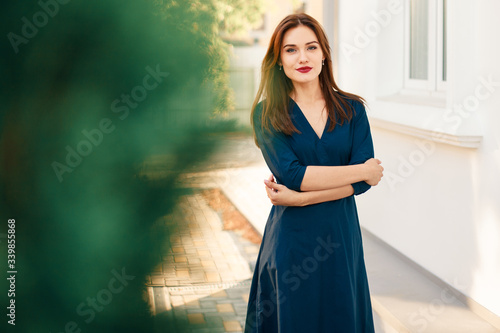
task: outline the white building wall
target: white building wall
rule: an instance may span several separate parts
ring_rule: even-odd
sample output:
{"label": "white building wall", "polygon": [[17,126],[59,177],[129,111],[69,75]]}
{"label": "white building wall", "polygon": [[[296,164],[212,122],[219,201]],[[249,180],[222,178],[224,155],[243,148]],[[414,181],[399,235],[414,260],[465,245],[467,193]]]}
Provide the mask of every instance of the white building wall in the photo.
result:
{"label": "white building wall", "polygon": [[[496,0],[449,0],[448,51],[448,87],[443,100],[422,96],[415,97],[396,95],[403,89],[404,65],[404,0],[338,0],[338,47],[336,51],[339,71],[335,74],[337,82],[342,89],[359,94],[367,99],[377,158],[381,159],[386,171],[382,183],[357,199],[361,224],[370,231],[409,258],[495,314],[500,316],[500,57],[500,46],[498,42],[500,2]],[[471,140],[473,148],[461,147],[457,142]],[[448,133],[447,139],[431,140],[442,132]],[[389,20],[372,13],[390,13]],[[472,111],[463,108],[463,104],[472,105],[477,102],[477,108],[469,107]],[[443,142],[455,140],[455,145]]]}

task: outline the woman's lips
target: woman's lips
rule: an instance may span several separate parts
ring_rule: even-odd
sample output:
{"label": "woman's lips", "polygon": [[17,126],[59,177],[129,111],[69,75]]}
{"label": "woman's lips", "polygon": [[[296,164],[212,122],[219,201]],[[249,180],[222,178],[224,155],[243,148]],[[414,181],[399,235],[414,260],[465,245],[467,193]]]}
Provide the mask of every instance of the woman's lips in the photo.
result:
{"label": "woman's lips", "polygon": [[302,67],[300,68],[299,68],[296,70],[302,73],[307,73],[313,68],[309,67]]}

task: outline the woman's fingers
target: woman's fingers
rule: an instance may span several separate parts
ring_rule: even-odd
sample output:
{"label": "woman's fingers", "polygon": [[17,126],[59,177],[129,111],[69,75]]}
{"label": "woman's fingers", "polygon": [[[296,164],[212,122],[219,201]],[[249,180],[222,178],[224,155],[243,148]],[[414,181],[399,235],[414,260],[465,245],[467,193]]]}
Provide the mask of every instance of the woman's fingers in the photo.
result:
{"label": "woman's fingers", "polygon": [[265,188],[267,193],[267,195],[273,205],[275,205],[279,202],[276,201],[278,193],[279,192],[274,192],[276,191],[266,186]]}
{"label": "woman's fingers", "polygon": [[273,190],[266,186],[265,189],[268,197],[271,198],[272,193],[273,195]]}
{"label": "woman's fingers", "polygon": [[280,193],[281,188],[282,190],[283,185],[278,184],[274,182],[271,182],[267,179],[263,181],[266,185],[265,187],[268,198],[270,199],[272,204],[277,204],[278,202],[278,196]]}
{"label": "woman's fingers", "polygon": [[285,185],[281,184],[277,184],[277,183],[273,181],[269,181],[269,179],[264,180],[266,193],[268,197],[273,205],[294,206],[297,202],[297,192],[288,189]]}
{"label": "woman's fingers", "polygon": [[383,173],[384,169],[381,165],[381,161],[378,159],[372,158],[364,162],[371,168],[370,175],[367,180],[367,183],[372,186],[374,186],[378,184],[383,176]]}
{"label": "woman's fingers", "polygon": [[375,158],[371,158],[365,162],[365,164],[380,165],[382,163],[379,159]]}
{"label": "woman's fingers", "polygon": [[273,190],[278,191],[282,185],[276,183],[268,180],[267,178],[264,182],[266,186],[266,188],[269,188]]}

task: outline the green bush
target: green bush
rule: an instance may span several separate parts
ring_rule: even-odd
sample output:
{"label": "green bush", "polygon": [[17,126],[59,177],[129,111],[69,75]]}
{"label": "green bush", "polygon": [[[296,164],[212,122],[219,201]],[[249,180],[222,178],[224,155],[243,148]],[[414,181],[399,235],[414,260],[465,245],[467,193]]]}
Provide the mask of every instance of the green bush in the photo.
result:
{"label": "green bush", "polygon": [[[0,71],[2,112],[1,116],[0,161],[2,233],[7,233],[7,219],[16,219],[16,332],[65,332],[152,332],[153,324],[144,296],[145,277],[158,262],[159,246],[168,236],[162,228],[154,227],[159,218],[172,212],[181,190],[177,184],[178,175],[192,169],[207,157],[216,143],[211,133],[224,130],[224,126],[213,120],[213,115],[232,108],[227,79],[227,52],[219,33],[223,13],[225,29],[234,23],[224,4],[231,5],[232,1],[173,1],[93,0],[81,1],[43,0],[39,2],[16,1],[3,4],[1,26],[4,35]],[[161,179],[152,179],[144,169],[145,161],[153,155],[162,156]],[[97,296],[112,296],[111,302],[91,307]],[[133,277],[123,283],[123,290],[116,283],[117,275]],[[6,239],[1,238],[1,253],[7,253]],[[3,279],[0,288],[4,292],[8,290],[7,280]],[[1,305],[4,310],[10,301],[3,296]],[[2,260],[2,270],[7,271],[6,260]]]}

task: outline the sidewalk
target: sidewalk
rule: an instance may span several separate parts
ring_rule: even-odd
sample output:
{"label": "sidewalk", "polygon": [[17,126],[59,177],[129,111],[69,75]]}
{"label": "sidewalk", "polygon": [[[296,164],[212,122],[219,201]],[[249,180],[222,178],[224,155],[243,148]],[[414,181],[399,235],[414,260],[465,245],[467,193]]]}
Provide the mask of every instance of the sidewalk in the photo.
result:
{"label": "sidewalk", "polygon": [[252,272],[250,264],[255,261],[259,245],[252,243],[233,231],[225,231],[220,217],[207,203],[201,193],[183,197],[180,201],[178,213],[189,223],[183,228],[175,223],[175,218],[165,219],[164,224],[172,231],[176,230],[162,253],[162,264],[150,275],[149,294],[152,311],[157,317],[157,332],[173,331],[194,332],[242,332],[245,317]]}
{"label": "sidewalk", "polygon": [[[222,193],[220,189],[228,187],[233,176],[243,167],[252,166],[255,162],[259,163],[260,153],[248,138],[242,141],[241,135],[235,138],[229,137],[224,146],[209,161],[212,171],[187,175],[185,181],[189,187],[196,189],[193,194],[186,195],[179,200],[176,212],[159,220],[160,227],[166,227],[172,236],[161,251],[162,263],[149,275],[148,288],[151,311],[155,316],[156,332],[242,332],[246,315],[247,304],[252,275],[260,244],[260,236],[247,221]],[[247,200],[253,200],[253,193],[239,194],[248,196]]]}

